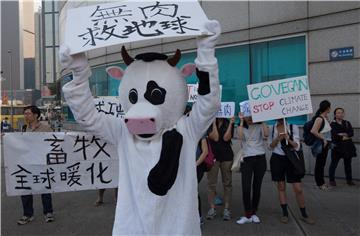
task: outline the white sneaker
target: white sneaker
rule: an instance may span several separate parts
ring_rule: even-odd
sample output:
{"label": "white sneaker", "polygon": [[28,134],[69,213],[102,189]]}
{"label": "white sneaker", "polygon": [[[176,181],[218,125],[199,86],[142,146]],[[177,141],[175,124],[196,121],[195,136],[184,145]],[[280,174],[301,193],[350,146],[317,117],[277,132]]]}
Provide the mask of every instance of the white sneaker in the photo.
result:
{"label": "white sneaker", "polygon": [[238,220],[235,222],[238,224],[242,224],[240,225],[248,223],[252,223],[253,219],[252,221],[252,218],[248,218],[244,216],[242,217]]}
{"label": "white sneaker", "polygon": [[253,223],[260,223],[261,222],[258,216],[254,215],[252,215],[251,218]]}

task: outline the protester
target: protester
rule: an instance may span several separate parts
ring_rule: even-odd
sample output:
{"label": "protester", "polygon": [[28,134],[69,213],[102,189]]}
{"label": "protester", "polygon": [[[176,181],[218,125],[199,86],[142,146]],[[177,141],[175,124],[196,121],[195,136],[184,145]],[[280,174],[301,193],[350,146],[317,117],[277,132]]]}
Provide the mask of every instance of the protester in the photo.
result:
{"label": "protester", "polygon": [[[252,223],[250,222],[260,223],[260,219],[256,214],[260,200],[261,188],[262,181],[266,170],[265,146],[264,139],[268,137],[269,133],[268,128],[265,123],[253,123],[252,118],[250,117],[245,117],[239,112],[240,124],[238,127],[238,134],[242,143],[243,161],[240,168],[242,181],[242,188],[243,200],[245,212],[245,216],[241,217],[237,222],[239,224]],[[252,191],[252,197],[250,196]]]}
{"label": "protester", "polygon": [[[98,194],[96,202],[95,201],[94,206],[99,206],[103,204],[104,204],[104,197],[105,189],[99,189],[98,192]],[[117,199],[117,194],[118,188],[115,188],[114,191],[114,200],[116,203]]]}
{"label": "protester", "polygon": [[[299,150],[301,147],[300,145],[299,130],[298,126],[294,125],[290,126],[284,123],[283,119],[278,119],[272,128],[271,134],[268,139],[269,146],[272,151],[272,155],[270,161],[270,165],[272,180],[277,183],[277,188],[278,188],[280,204],[282,209],[283,214],[280,220],[281,222],[287,224],[289,219],[288,215],[286,191],[286,185],[285,180],[292,185],[300,211],[302,216],[301,219],[306,223],[310,224],[314,224],[315,222],[312,218],[308,216],[305,207],[305,201],[304,194],[302,186],[301,181],[302,176],[299,176],[294,173],[294,167],[286,155],[282,148],[286,145],[291,145],[295,150]],[[286,132],[284,131],[286,126]]]}
{"label": "protester", "polygon": [[[24,118],[27,124],[27,125],[23,127],[23,132],[52,132],[52,129],[47,125],[39,121],[40,116],[41,112],[39,108],[35,106],[28,106],[24,108]],[[22,195],[21,197],[23,208],[23,216],[16,222],[20,225],[23,225],[33,221],[34,217],[33,200],[33,195]],[[43,207],[43,213],[45,218],[45,222],[50,222],[54,221],[52,202],[51,194],[47,193],[48,194],[41,194],[42,203]]]}
{"label": "protester", "polygon": [[213,150],[216,160],[215,164],[207,174],[208,182],[208,200],[210,207],[206,217],[208,219],[213,219],[216,215],[216,210],[215,206],[214,201],[216,194],[216,187],[218,180],[218,175],[219,169],[221,170],[222,180],[223,185],[224,189],[224,203],[223,220],[231,220],[230,203],[232,192],[232,175],[231,168],[233,160],[233,152],[231,146],[231,140],[234,131],[233,126],[235,119],[234,117],[229,120],[224,118],[218,118],[214,121],[209,134],[209,138],[212,150]]}
{"label": "protester", "polygon": [[352,157],[356,157],[356,151],[355,146],[351,138],[354,134],[352,126],[350,122],[344,119],[345,113],[344,108],[336,108],[334,111],[334,119],[331,123],[331,130],[332,138],[334,146],[331,152],[331,163],[329,169],[329,177],[331,186],[336,186],[335,176],[335,172],[338,164],[342,157],[344,161],[344,165],[346,180],[348,185],[352,186],[356,184],[352,181],[352,170],[351,165]]}
{"label": "protester", "polygon": [[[198,184],[200,183],[202,179],[205,172],[208,171],[207,167],[204,161],[206,157],[208,154],[208,149],[207,138],[204,136],[199,142],[197,148],[196,155],[197,177]],[[200,219],[200,223],[202,224],[204,223],[202,215],[201,206],[201,199],[199,193],[198,195],[198,207]]]}
{"label": "protester", "polygon": [[314,124],[311,130],[311,132],[317,139],[312,146],[312,152],[314,156],[316,156],[315,170],[314,171],[315,181],[320,190],[328,191],[329,187],[325,184],[324,175],[324,169],[326,164],[326,160],[328,155],[328,151],[330,147],[331,141],[331,128],[330,124],[328,120],[328,115],[331,109],[331,105],[329,101],[325,100],[320,103],[319,108],[316,113],[314,117]]}
{"label": "protester", "polygon": [[10,132],[11,130],[11,126],[8,120],[8,117],[5,117],[4,120],[1,121],[1,130],[2,134],[4,132]]}

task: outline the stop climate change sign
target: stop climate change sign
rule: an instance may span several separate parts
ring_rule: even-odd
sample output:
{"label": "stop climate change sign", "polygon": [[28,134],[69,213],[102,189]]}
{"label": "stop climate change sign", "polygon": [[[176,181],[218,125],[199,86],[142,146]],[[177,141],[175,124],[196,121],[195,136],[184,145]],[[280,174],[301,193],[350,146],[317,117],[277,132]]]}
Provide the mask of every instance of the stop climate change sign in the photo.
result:
{"label": "stop climate change sign", "polygon": [[308,81],[306,76],[300,76],[302,77],[297,77],[262,83],[252,84],[247,86],[250,106],[252,118],[254,122],[257,122],[282,118],[290,117],[308,114],[313,112]]}

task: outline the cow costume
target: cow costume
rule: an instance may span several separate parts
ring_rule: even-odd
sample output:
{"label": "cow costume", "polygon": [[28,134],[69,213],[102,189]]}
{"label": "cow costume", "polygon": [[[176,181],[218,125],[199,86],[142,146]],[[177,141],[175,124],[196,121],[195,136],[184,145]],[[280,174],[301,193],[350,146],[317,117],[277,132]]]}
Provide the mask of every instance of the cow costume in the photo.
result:
{"label": "cow costume", "polygon": [[[180,70],[176,68],[176,64],[180,59],[181,55],[179,49],[171,59],[165,55],[156,53],[147,53],[136,56],[134,60],[122,47],[122,57],[127,67],[125,71],[115,67],[109,68],[108,73],[122,81],[119,87],[120,100],[125,112],[124,119],[109,117],[97,112],[89,86],[88,79],[91,73],[87,60],[84,54],[69,55],[69,49],[63,45],[60,49],[60,61],[64,67],[73,71],[73,79],[63,87],[64,96],[76,119],[85,129],[116,145],[119,158],[119,168],[118,199],[113,230],[113,235],[142,235],[146,234],[159,235],[201,235],[198,210],[195,154],[198,141],[204,134],[214,119],[217,112],[220,108],[218,70],[217,61],[215,57],[215,45],[220,32],[220,24],[216,21],[206,22],[206,28],[215,35],[202,37],[197,39],[197,50],[196,67],[192,64],[186,64]],[[183,115],[188,96],[186,82],[184,77],[191,75],[195,70],[199,80],[198,97],[197,101],[189,115]]]}

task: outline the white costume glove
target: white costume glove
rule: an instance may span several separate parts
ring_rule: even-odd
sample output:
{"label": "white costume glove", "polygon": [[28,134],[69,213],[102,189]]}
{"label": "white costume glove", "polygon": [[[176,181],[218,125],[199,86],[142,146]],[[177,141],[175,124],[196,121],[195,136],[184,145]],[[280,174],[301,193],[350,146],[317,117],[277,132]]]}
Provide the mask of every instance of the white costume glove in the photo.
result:
{"label": "white costume glove", "polygon": [[81,83],[85,81],[91,76],[91,72],[85,53],[80,53],[72,55],[69,54],[70,50],[66,45],[62,45],[60,46],[59,55],[59,60],[63,68],[66,69],[71,70],[73,73],[73,81],[77,84]]}
{"label": "white costume glove", "polygon": [[218,38],[221,33],[221,27],[218,21],[216,20],[212,20],[205,23],[205,28],[210,32],[215,34],[211,35],[203,36],[197,38],[197,45],[198,49],[214,49],[215,46]]}

